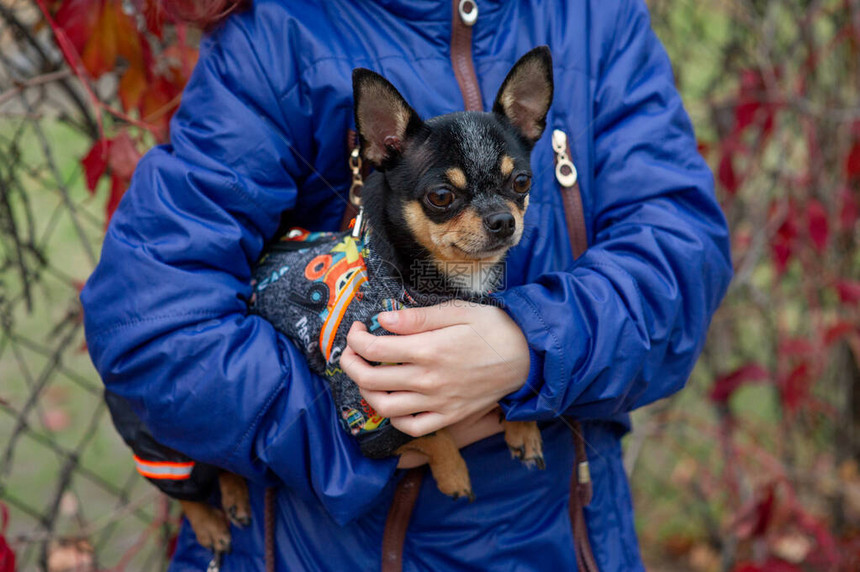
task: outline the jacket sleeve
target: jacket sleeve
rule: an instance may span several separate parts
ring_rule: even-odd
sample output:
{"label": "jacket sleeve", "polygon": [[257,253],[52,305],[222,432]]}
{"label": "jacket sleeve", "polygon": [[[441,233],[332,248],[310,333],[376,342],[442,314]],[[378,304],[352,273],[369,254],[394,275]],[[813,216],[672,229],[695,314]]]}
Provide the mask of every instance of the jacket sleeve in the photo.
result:
{"label": "jacket sleeve", "polygon": [[171,145],[155,148],[141,160],[132,182],[108,228],[100,262],[82,293],[87,341],[92,358],[108,389],[126,398],[160,442],[194,458],[260,481],[280,481],[302,496],[318,499],[341,524],[361,514],[384,488],[394,471],[397,459],[373,460],[363,458],[354,439],[340,428],[325,380],[309,371],[305,357],[267,322],[247,313],[252,268],[267,240],[277,231],[281,213],[295,205],[299,183],[310,174],[303,157],[314,157],[310,104],[300,85],[296,59],[266,43],[285,45],[288,28],[249,13],[231,18],[213,39],[204,40],[199,61],[171,127]]}
{"label": "jacket sleeve", "polygon": [[[726,222],[714,197],[712,175],[698,152],[692,127],[676,90],[668,58],[650,26],[648,10],[640,0],[624,1],[615,32],[597,72],[594,102],[594,175],[590,191],[593,243],[568,271],[545,274],[535,281],[502,293],[506,309],[523,331],[529,343],[533,365],[525,386],[501,402],[509,419],[543,419],[565,414],[583,418],[612,418],[679,390],[685,383],[702,348],[710,319],[725,293],[732,273]],[[594,41],[591,45],[597,50],[602,42]]]}

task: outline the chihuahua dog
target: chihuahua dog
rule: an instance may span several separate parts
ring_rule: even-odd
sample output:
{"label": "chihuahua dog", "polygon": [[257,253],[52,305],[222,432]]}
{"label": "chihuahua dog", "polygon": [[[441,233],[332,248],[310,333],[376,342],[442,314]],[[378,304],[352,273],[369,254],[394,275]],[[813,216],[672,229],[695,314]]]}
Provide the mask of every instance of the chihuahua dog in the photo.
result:
{"label": "chihuahua dog", "polygon": [[[457,299],[493,304],[489,294],[501,285],[505,253],[521,240],[531,184],[530,153],[543,132],[553,95],[552,64],[549,49],[541,46],[525,54],[511,69],[498,92],[491,112],[459,112],[422,120],[390,82],[368,69],[353,71],[354,110],[362,157],[376,169],[365,182],[355,229],[344,233],[323,233],[294,229],[269,247],[256,268],[250,310],[273,324],[303,351],[312,370],[327,378],[343,428],[356,438],[363,454],[376,459],[415,450],[425,455],[440,492],[455,498],[474,498],[466,465],[450,434],[444,429],[416,439],[399,431],[371,408],[339,365],[350,326],[359,320],[375,335],[387,335],[375,319],[380,312],[408,307],[425,306]],[[229,550],[230,539],[226,516],[207,505],[185,500],[182,505],[199,541],[217,553]],[[503,422],[505,439],[513,457],[543,469],[542,442],[536,422]],[[247,524],[250,513],[243,479],[221,472],[222,503],[229,519],[238,525]]]}
{"label": "chihuahua dog", "polygon": [[[492,112],[459,112],[422,120],[390,82],[370,70],[356,69],[353,74],[355,120],[363,159],[375,167],[363,189],[360,227],[342,235],[293,231],[271,249],[258,268],[253,311],[267,319],[303,349],[311,368],[327,378],[344,428],[358,438],[363,455],[383,458],[412,450],[425,454],[440,491],[452,497],[473,497],[466,465],[447,430],[415,439],[397,430],[371,408],[339,365],[349,326],[359,320],[374,334],[385,335],[375,318],[380,312],[410,306],[423,306],[455,299],[494,303],[488,294],[499,286],[506,252],[522,238],[531,182],[530,151],[543,132],[553,93],[550,50],[541,46],[524,55],[510,71],[497,94]],[[514,456],[531,465],[543,466],[540,434],[535,423],[504,421],[505,438]]]}

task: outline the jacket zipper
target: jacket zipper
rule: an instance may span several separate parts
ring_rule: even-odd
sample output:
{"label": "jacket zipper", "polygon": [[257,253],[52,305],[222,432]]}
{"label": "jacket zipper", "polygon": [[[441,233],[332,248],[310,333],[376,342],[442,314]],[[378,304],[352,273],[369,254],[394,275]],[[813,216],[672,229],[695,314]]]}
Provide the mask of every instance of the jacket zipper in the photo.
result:
{"label": "jacket zipper", "polygon": [[552,144],[555,162],[555,177],[561,189],[561,193],[574,260],[587,250],[588,242],[583,208],[578,181],[578,173],[571,159],[572,155],[567,134],[559,129],[555,129],[552,134]]}
{"label": "jacket zipper", "polygon": [[472,58],[472,28],[478,19],[478,8],[476,0],[453,0],[452,21],[452,30],[450,50],[453,69],[463,97],[465,111],[483,111],[482,97]]}

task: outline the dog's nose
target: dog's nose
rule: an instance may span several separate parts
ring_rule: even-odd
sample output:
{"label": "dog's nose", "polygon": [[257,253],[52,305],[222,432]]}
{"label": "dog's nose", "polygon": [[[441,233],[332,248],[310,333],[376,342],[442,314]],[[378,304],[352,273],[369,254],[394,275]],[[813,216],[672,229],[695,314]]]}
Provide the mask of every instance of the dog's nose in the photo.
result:
{"label": "dog's nose", "polygon": [[512,214],[508,212],[500,212],[487,215],[483,220],[484,226],[489,232],[499,238],[506,238],[512,235],[515,229],[516,223]]}

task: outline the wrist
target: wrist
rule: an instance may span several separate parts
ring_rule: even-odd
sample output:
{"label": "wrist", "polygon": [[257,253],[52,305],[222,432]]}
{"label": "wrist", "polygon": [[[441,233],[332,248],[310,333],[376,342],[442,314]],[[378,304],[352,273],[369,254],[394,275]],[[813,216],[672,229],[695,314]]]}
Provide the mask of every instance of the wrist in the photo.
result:
{"label": "wrist", "polygon": [[528,350],[529,367],[527,375],[523,383],[519,384],[515,389],[509,392],[498,401],[505,411],[515,403],[526,401],[536,396],[539,392],[543,366],[543,359],[541,355],[534,350],[531,346],[527,346]]}

